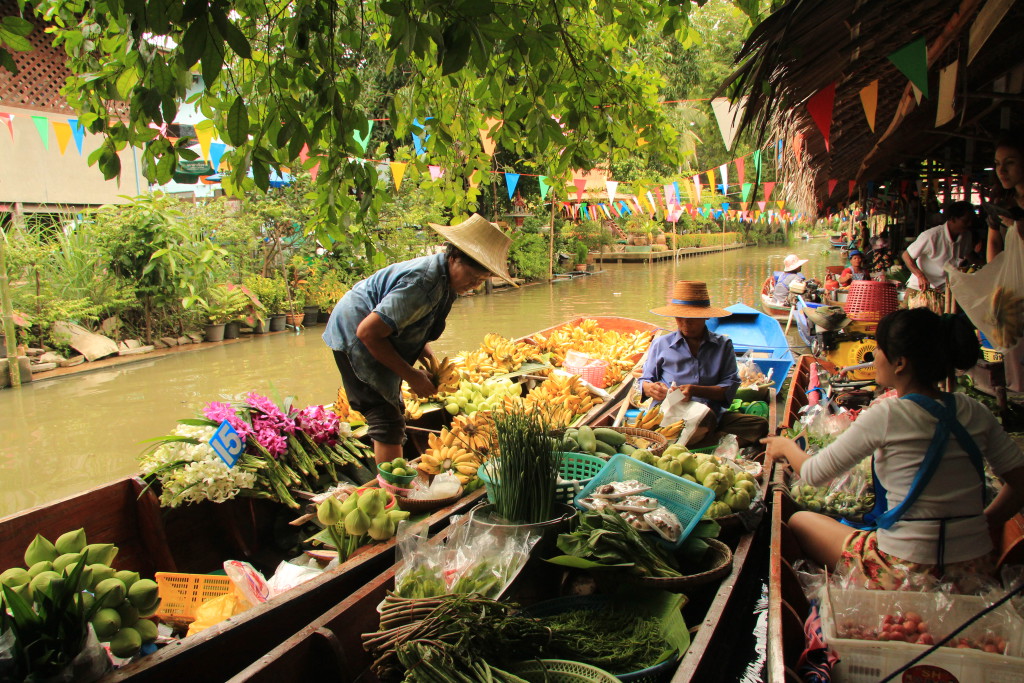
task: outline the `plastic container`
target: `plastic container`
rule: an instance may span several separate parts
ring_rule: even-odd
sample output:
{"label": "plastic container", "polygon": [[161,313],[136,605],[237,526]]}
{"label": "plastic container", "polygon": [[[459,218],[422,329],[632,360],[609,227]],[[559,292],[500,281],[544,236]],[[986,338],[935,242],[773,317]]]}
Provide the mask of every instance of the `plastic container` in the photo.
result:
{"label": "plastic container", "polygon": [[230,578],[224,575],[212,575],[157,572],[155,576],[161,601],[156,616],[165,623],[186,625],[194,621],[196,611],[204,602],[233,591],[233,584]]}
{"label": "plastic container", "polygon": [[853,320],[860,321],[876,322],[899,307],[896,283],[888,282],[878,282],[869,280],[851,281],[847,299],[844,305],[848,316]]}
{"label": "plastic container", "polygon": [[[932,594],[906,591],[856,590],[830,590],[826,584],[822,594],[822,623],[826,641],[842,658],[832,672],[836,683],[872,683],[883,678],[927,650],[929,646],[900,642],[839,638],[835,614],[842,620],[855,613],[871,615],[878,620],[898,605],[904,611],[913,610],[934,625],[938,610]],[[1024,637],[1024,622],[1007,604],[962,632],[966,638],[976,629],[997,626],[1007,642],[1007,655],[990,653],[971,648],[940,647],[904,674],[902,680],[921,680],[999,683],[1018,683],[1024,671],[1024,659],[1020,658]],[[952,609],[942,611],[943,622],[931,629],[933,636],[937,641],[989,604],[983,598],[964,595],[953,598]]]}
{"label": "plastic container", "polygon": [[527,662],[518,663],[507,668],[509,672],[531,683],[618,683],[619,679],[613,675],[599,668],[579,662],[550,659],[541,659]]}
{"label": "plastic container", "polygon": [[591,359],[587,366],[572,364],[567,361],[562,366],[565,371],[578,376],[595,387],[604,389],[607,385],[606,380],[606,373],[608,366],[607,361]]}
{"label": "plastic container", "polygon": [[[596,456],[579,453],[562,453],[562,459],[560,464],[559,475],[564,482],[556,485],[554,498],[555,502],[572,505],[576,496],[605,465],[605,460]],[[494,502],[492,492],[501,485],[491,473],[497,474],[499,458],[495,458],[482,465],[478,470],[478,475],[485,485],[489,502]]]}
{"label": "plastic container", "polygon": [[470,511],[470,524],[483,526],[500,535],[500,531],[526,528],[541,535],[531,554],[546,556],[549,551],[554,548],[559,534],[571,531],[578,517],[578,511],[570,505],[559,503],[552,503],[551,514],[555,516],[548,521],[531,524],[506,524],[495,521],[491,518],[495,508],[494,504],[486,504],[478,505]]}
{"label": "plastic container", "polygon": [[598,473],[575,499],[578,508],[580,499],[587,497],[599,485],[616,481],[637,480],[651,488],[642,495],[653,497],[677,516],[682,527],[682,531],[678,540],[674,543],[665,540],[655,534],[661,543],[671,548],[680,547],[715,499],[715,494],[711,489],[671,474],[652,465],[647,464],[623,454],[617,454],[610,459],[602,470]]}
{"label": "plastic container", "polygon": [[418,476],[418,472],[413,468],[413,473],[408,475],[401,476],[397,476],[389,472],[378,470],[378,478],[383,480],[392,485],[400,488],[407,489],[414,479]]}

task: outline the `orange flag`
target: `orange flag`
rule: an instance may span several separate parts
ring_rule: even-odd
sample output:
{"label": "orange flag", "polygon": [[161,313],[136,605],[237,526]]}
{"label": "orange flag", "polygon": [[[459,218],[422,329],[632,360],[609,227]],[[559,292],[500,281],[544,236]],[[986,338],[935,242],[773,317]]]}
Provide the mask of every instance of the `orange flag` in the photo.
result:
{"label": "orange flag", "polygon": [[860,90],[860,97],[866,118],[871,131],[875,133],[875,127],[879,81],[876,79]]}
{"label": "orange flag", "polygon": [[487,117],[485,127],[480,129],[480,136],[483,148],[485,152],[488,156],[493,156],[496,148],[496,143],[491,136],[492,128],[496,133],[503,121],[499,119]]}
{"label": "orange flag", "polygon": [[70,125],[67,121],[53,121],[51,122],[61,155],[65,154],[69,142],[71,138],[72,133]]}

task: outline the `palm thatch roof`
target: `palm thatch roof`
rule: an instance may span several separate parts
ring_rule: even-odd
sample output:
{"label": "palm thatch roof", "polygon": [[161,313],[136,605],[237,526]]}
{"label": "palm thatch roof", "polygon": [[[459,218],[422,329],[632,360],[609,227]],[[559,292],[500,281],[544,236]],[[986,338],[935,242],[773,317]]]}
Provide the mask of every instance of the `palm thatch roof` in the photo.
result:
{"label": "palm thatch roof", "polygon": [[[788,180],[790,199],[807,212],[823,211],[856,197],[862,183],[921,176],[921,159],[931,159],[930,173],[980,178],[991,159],[990,142],[1003,130],[1024,127],[1024,112],[1021,108],[1024,61],[1019,28],[1024,25],[1024,4],[1008,0],[791,0],[754,29],[736,59],[740,66],[722,85],[721,92],[733,98],[747,97],[741,129],[754,129],[761,147],[780,139],[785,141],[783,174]],[[917,103],[909,79],[886,57],[922,37],[926,40],[930,96]],[[936,128],[939,71],[958,59],[959,67],[954,120]],[[808,99],[833,82],[836,86],[829,150],[805,106]],[[1006,11],[973,59],[968,63],[972,29],[981,12],[983,23],[994,8]],[[879,85],[875,131],[870,129],[860,97],[861,90],[877,79]],[[790,149],[795,135],[804,139],[802,159],[799,163]],[[849,182],[859,185],[850,197]],[[830,196],[829,180],[838,180]]]}

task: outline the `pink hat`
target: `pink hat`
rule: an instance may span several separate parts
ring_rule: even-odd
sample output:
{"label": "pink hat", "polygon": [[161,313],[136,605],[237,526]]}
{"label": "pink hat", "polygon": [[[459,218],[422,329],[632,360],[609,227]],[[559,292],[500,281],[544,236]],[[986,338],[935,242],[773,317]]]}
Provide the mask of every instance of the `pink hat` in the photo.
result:
{"label": "pink hat", "polygon": [[809,261],[806,259],[801,259],[795,254],[790,254],[785,257],[783,268],[784,272],[791,272],[796,270]]}

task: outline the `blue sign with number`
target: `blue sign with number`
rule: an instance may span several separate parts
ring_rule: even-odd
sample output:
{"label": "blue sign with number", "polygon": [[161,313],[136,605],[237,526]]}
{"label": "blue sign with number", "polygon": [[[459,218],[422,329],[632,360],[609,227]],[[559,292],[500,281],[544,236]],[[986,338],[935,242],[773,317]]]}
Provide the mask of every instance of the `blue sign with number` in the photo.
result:
{"label": "blue sign with number", "polygon": [[240,457],[244,451],[244,443],[237,431],[233,428],[229,422],[225,420],[219,426],[209,442],[215,453],[226,463],[229,468],[234,467]]}

